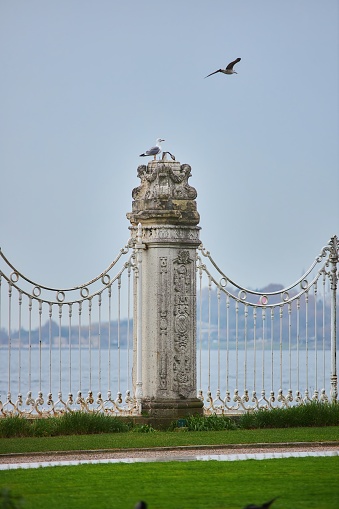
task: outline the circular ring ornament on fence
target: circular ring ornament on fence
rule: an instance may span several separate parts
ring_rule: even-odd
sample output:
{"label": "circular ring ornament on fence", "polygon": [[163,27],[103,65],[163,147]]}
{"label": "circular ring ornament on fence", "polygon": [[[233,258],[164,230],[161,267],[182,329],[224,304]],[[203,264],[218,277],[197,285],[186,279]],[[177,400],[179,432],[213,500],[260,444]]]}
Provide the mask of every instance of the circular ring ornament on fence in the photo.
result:
{"label": "circular ring ornament on fence", "polygon": [[241,290],[238,295],[239,299],[243,301],[246,300],[247,296],[247,294],[245,290]]}
{"label": "circular ring ornament on fence", "polygon": [[289,299],[289,293],[286,291],[281,294],[281,299],[282,297],[283,302],[287,302]]}
{"label": "circular ring ornament on fence", "polygon": [[33,293],[32,291],[34,297],[39,297],[41,294],[41,288],[39,286],[35,286],[33,289]]}
{"label": "circular ring ornament on fence", "polygon": [[60,304],[61,303],[65,300],[65,293],[62,291],[58,291],[56,295],[57,300]]}
{"label": "circular ring ornament on fence", "polygon": [[17,283],[19,279],[19,274],[15,271],[10,274],[10,279],[12,283]]}
{"label": "circular ring ornament on fence", "polygon": [[303,279],[300,284],[300,287],[304,290],[306,290],[308,287],[308,283],[307,279]]}
{"label": "circular ring ornament on fence", "polygon": [[224,277],[220,279],[220,286],[224,288],[226,287],[228,282],[227,278]]}
{"label": "circular ring ornament on fence", "polygon": [[107,286],[108,285],[110,284],[110,276],[107,274],[106,274],[102,276],[101,280],[102,284]]}
{"label": "circular ring ornament on fence", "polygon": [[261,305],[266,306],[268,303],[268,297],[266,295],[262,295],[259,300]]}
{"label": "circular ring ornament on fence", "polygon": [[89,289],[86,287],[82,287],[80,291],[81,297],[85,299],[86,298],[89,296]]}

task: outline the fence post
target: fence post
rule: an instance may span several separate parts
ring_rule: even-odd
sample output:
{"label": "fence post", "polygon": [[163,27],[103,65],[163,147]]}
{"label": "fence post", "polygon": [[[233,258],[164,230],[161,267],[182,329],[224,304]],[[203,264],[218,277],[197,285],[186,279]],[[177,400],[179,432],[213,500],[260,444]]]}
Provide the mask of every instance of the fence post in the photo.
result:
{"label": "fence post", "polygon": [[152,160],[146,166],[138,166],[138,175],[142,184],[132,192],[133,201],[132,210],[127,216],[131,223],[130,229],[136,242],[137,259],[142,258],[142,285],[139,276],[137,282],[138,287],[135,294],[140,300],[140,304],[136,306],[137,324],[134,330],[133,382],[141,399],[142,410],[152,417],[171,420],[195,413],[202,413],[202,402],[197,397],[196,364],[196,249],[200,245],[198,224],[200,219],[196,206],[196,190],[188,184],[188,179],[191,175],[191,166],[176,161]]}
{"label": "fence post", "polygon": [[337,335],[336,313],[337,309],[337,297],[338,277],[337,273],[338,253],[339,245],[337,235],[331,238],[329,243],[330,249],[330,253],[329,257],[330,267],[331,293],[331,389],[330,393],[332,402],[336,402],[338,395],[338,387],[337,368],[336,357]]}

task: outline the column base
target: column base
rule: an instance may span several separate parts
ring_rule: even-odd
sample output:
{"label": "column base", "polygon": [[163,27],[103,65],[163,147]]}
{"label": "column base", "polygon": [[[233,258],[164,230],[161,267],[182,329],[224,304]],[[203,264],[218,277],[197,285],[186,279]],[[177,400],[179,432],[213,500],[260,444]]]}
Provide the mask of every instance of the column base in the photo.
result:
{"label": "column base", "polygon": [[172,400],[162,399],[155,399],[151,400],[147,399],[142,399],[142,413],[146,414],[150,417],[159,418],[172,419],[173,421],[186,416],[193,415],[203,415],[203,402],[197,398],[189,398],[187,399],[176,399]]}

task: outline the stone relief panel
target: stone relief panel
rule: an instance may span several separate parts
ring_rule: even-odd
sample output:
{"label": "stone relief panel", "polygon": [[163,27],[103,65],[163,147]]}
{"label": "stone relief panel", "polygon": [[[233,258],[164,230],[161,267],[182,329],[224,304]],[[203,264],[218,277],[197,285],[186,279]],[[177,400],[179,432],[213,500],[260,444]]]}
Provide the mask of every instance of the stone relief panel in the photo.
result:
{"label": "stone relief panel", "polygon": [[170,225],[152,225],[143,227],[143,241],[146,242],[175,241],[192,242],[196,242],[200,243],[199,234],[200,228],[198,227],[172,226]]}
{"label": "stone relief panel", "polygon": [[193,309],[191,309],[192,305],[192,269],[194,269],[194,264],[190,256],[189,250],[179,250],[177,258],[173,262],[173,285],[174,299],[173,306],[174,327],[173,380],[177,385],[181,397],[187,397],[192,388],[193,373],[191,367],[191,356],[195,354],[193,353],[190,338],[193,332],[191,328]]}
{"label": "stone relief panel", "polygon": [[181,386],[180,395],[188,397],[185,395],[186,389],[182,390],[182,385],[190,383],[190,360],[188,356],[183,356],[175,355],[174,357],[173,366],[174,380],[177,384]]}
{"label": "stone relief panel", "polygon": [[166,352],[168,335],[168,257],[160,257],[159,259],[160,269],[160,293],[159,318],[160,350],[159,368],[160,390],[167,390],[167,356]]}

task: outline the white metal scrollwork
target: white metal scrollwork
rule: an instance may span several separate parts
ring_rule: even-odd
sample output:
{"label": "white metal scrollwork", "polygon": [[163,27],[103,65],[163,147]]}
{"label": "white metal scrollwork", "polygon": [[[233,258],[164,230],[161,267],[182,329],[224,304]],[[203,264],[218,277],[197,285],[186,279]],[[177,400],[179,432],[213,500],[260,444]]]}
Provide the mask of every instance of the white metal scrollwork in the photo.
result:
{"label": "white metal scrollwork", "polygon": [[[137,405],[131,374],[132,336],[133,326],[130,302],[131,271],[136,271],[134,248],[130,240],[105,271],[82,285],[69,288],[50,288],[27,278],[10,263],[0,250],[0,356],[1,360],[0,417],[19,415],[29,417],[42,417],[76,411],[105,413],[109,415],[131,415],[140,413],[140,401]],[[121,319],[122,291],[127,307],[127,321]],[[121,376],[122,355],[125,362],[123,382]],[[5,379],[7,372],[7,388],[5,401],[3,401]],[[103,397],[102,388],[104,378],[107,397]],[[121,387],[124,382],[126,397],[122,398]],[[112,398],[112,388],[116,386],[116,397]],[[27,396],[23,397],[21,388],[26,388]],[[6,326],[2,318],[7,314]],[[17,388],[17,397],[12,396]],[[124,335],[122,331],[122,322],[124,322]],[[117,324],[113,332],[113,323]]]}
{"label": "white metal scrollwork", "polygon": [[[322,403],[338,400],[338,390],[336,355],[336,300],[338,281],[338,239],[335,235],[324,248],[309,269],[294,283],[288,287],[261,291],[247,289],[237,284],[222,271],[201,244],[197,256],[198,290],[197,318],[198,324],[198,396],[204,403],[205,414],[219,414],[306,404],[311,401]],[[217,318],[211,319],[211,309],[217,312]],[[211,369],[215,370],[211,379]],[[202,353],[207,348],[207,355]],[[203,389],[205,383],[206,397]]]}

